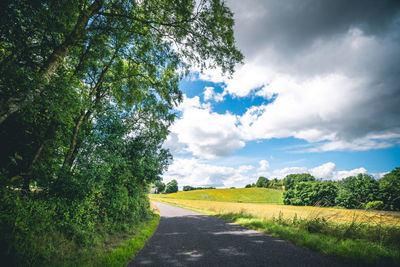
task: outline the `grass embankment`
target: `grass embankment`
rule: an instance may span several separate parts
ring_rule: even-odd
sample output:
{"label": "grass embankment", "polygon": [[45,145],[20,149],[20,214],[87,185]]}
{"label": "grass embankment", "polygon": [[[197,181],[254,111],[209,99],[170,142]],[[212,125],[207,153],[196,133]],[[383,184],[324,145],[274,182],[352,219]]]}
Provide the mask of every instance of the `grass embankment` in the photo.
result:
{"label": "grass embankment", "polygon": [[108,242],[104,242],[98,245],[98,247],[86,250],[81,252],[78,257],[75,257],[62,263],[57,263],[56,266],[98,266],[117,267],[125,266],[142,248],[147,241],[152,235],[156,229],[159,223],[160,217],[159,213],[155,213],[150,219],[143,222],[127,233],[109,238]]}
{"label": "grass embankment", "polygon": [[262,231],[292,242],[298,245],[317,251],[322,254],[332,256],[354,265],[400,265],[400,212],[394,212],[351,210],[331,208],[289,206],[283,205],[227,202],[196,200],[161,198],[153,195],[150,199],[190,209],[211,215],[255,229]]}
{"label": "grass embankment", "polygon": [[179,199],[198,200],[221,201],[234,202],[257,203],[266,203],[283,204],[283,192],[279,190],[270,189],[264,188],[242,188],[240,189],[213,189],[197,190],[180,192],[169,194],[161,195],[163,194],[151,194],[151,197],[158,198]]}

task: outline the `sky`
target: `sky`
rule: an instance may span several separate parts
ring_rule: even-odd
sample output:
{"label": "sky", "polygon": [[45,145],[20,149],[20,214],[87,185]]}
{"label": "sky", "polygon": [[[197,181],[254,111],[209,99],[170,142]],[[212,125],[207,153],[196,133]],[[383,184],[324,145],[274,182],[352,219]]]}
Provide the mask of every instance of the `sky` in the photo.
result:
{"label": "sky", "polygon": [[322,180],[338,180],[360,173],[368,173],[378,179],[396,167],[400,167],[400,1],[294,0],[248,0],[244,1],[232,0],[225,3],[234,12],[236,44],[245,57],[243,64],[238,65],[233,76],[222,75],[220,70],[214,69],[200,73],[195,69],[179,84],[185,99],[176,109],[178,117],[170,129],[170,134],[164,146],[170,149],[174,159],[163,177],[164,183],[176,178],[180,187],[184,186],[243,187],[247,184],[256,182],[259,176],[281,179],[292,173],[309,173]]}

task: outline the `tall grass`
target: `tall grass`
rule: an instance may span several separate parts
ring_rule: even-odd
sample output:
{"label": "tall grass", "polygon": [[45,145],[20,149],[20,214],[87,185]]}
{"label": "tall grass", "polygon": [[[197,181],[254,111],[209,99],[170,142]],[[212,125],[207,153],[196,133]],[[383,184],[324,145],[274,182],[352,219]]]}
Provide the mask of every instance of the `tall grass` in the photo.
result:
{"label": "tall grass", "polygon": [[308,219],[298,219],[295,217],[291,220],[280,217],[268,221],[263,219],[256,218],[250,215],[229,213],[227,214],[216,214],[215,216],[228,221],[237,223],[250,228],[262,231],[292,242],[303,247],[309,248],[322,254],[332,256],[340,259],[344,262],[360,266],[400,266],[400,228],[392,226],[374,226],[356,223],[344,224],[338,224],[330,223],[322,218]]}

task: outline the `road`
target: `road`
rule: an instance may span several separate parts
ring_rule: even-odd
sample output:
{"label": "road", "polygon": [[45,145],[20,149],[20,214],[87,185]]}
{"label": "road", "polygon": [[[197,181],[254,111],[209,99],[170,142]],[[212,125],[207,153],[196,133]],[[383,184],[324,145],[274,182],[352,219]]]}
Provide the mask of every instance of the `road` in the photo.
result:
{"label": "road", "polygon": [[317,254],[287,242],[253,230],[248,229],[236,224],[226,222],[220,219],[173,206],[159,203],[155,203],[159,209],[161,214],[160,224],[154,234],[141,250],[127,266],[252,266],[277,266],[281,267],[288,266],[326,267],[333,266],[344,266],[329,258]]}

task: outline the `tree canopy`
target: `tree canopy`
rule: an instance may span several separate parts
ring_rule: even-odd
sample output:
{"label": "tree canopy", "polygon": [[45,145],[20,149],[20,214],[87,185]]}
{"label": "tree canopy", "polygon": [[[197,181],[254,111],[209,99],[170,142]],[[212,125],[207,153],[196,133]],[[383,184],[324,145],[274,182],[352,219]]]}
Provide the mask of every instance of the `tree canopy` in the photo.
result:
{"label": "tree canopy", "polygon": [[168,183],[167,184],[165,189],[165,193],[174,193],[178,191],[178,184],[176,180],[172,180]]}
{"label": "tree canopy", "polygon": [[[21,260],[12,264],[31,265],[31,259],[45,258],[35,245],[35,237],[45,236],[44,232],[65,234],[70,240],[90,240],[101,224],[106,224],[108,229],[121,227],[146,217],[149,210],[146,194],[149,184],[159,181],[172,157],[162,145],[168,134],[168,129],[176,115],[173,108],[183,99],[178,87],[179,81],[193,68],[200,69],[217,67],[228,76],[232,73],[236,64],[242,61],[242,55],[235,45],[233,30],[233,14],[221,0],[163,0],[155,1],[67,0],[53,1],[23,0],[15,1],[7,0],[0,3],[0,189],[2,216],[0,220],[2,232],[10,234],[2,236],[2,251],[8,251],[10,258]],[[21,225],[30,225],[30,231]],[[23,244],[17,240],[26,240]]]}

